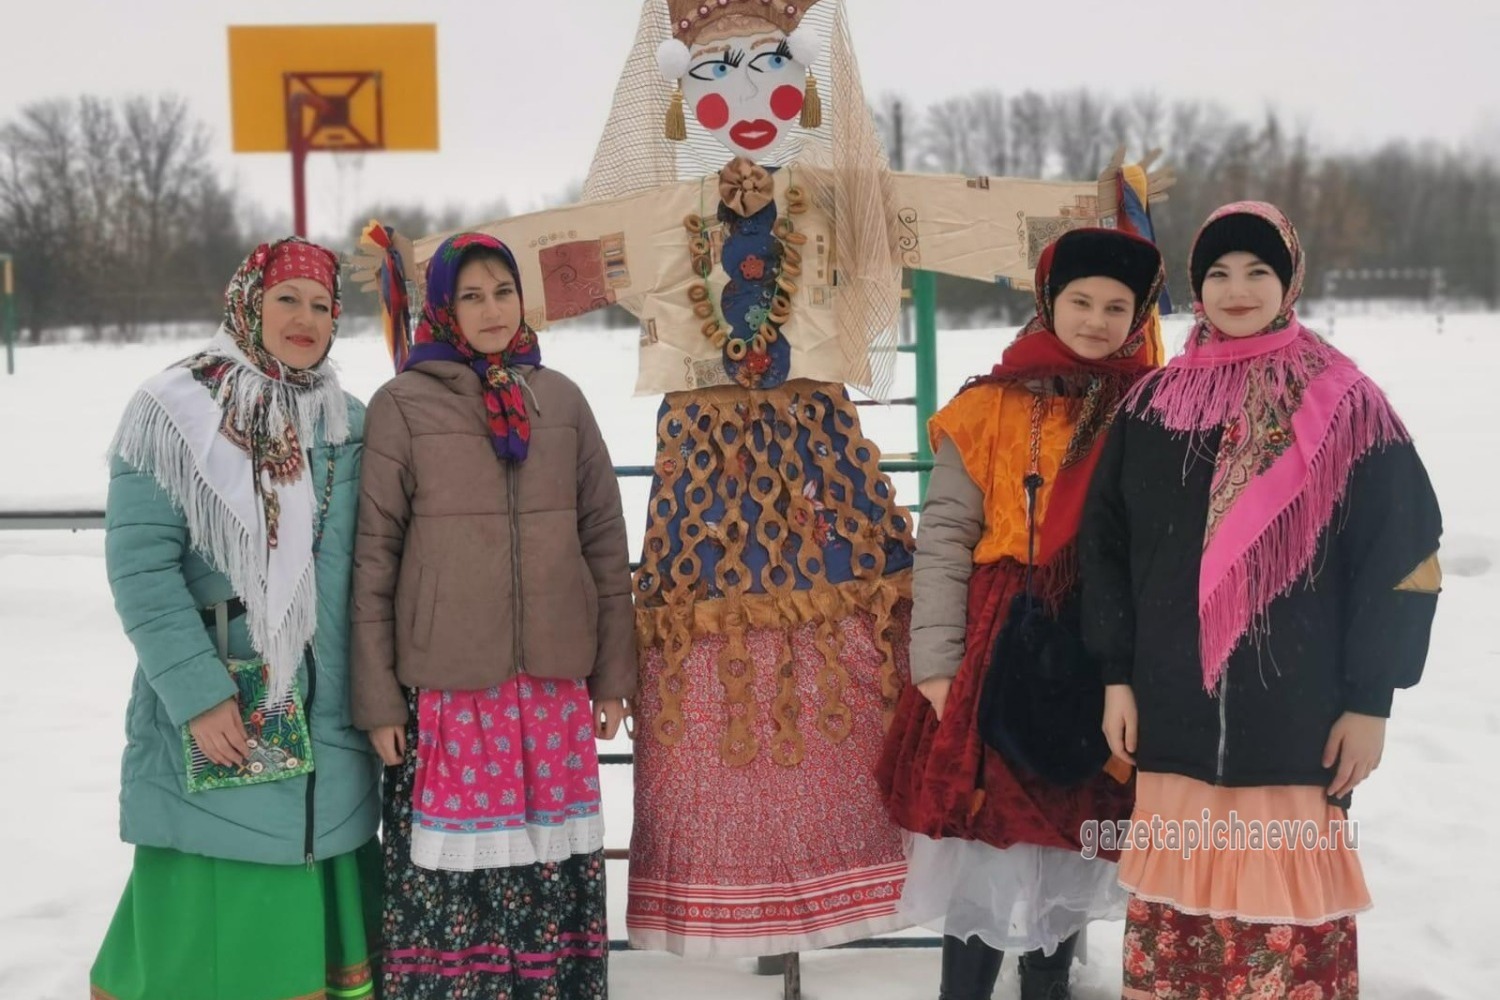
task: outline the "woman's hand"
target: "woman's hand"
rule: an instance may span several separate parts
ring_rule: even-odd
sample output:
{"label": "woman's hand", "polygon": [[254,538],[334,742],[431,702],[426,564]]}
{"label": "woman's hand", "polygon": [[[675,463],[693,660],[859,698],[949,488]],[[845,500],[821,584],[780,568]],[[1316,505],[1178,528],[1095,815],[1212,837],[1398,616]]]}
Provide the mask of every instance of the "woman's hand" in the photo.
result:
{"label": "woman's hand", "polygon": [[917,689],[929,702],[938,721],[942,720],[947,697],[952,684],[952,677],[935,677],[922,682],[917,685]]}
{"label": "woman's hand", "polygon": [[1326,744],[1322,763],[1325,768],[1333,767],[1337,763],[1339,768],[1327,793],[1334,798],[1341,798],[1366,779],[1378,766],[1382,757],[1387,719],[1346,711],[1335,723],[1331,730]]}
{"label": "woman's hand", "polygon": [[372,746],[384,764],[388,766],[399,766],[403,762],[406,752],[405,726],[401,725],[378,726],[369,732],[368,736]]}
{"label": "woman's hand", "polygon": [[1130,684],[1113,684],[1106,686],[1103,724],[1102,728],[1113,754],[1134,766],[1134,754],[1137,744],[1137,706]]}
{"label": "woman's hand", "polygon": [[624,699],[601,699],[593,701],[593,709],[595,721],[595,734],[599,739],[610,740],[615,738],[622,721],[626,722],[626,734],[629,739],[634,740],[633,712],[628,702]]}
{"label": "woman's hand", "polygon": [[247,758],[250,750],[237,699],[232,697],[195,717],[189,723],[190,734],[209,760],[220,766],[233,767],[243,764]]}

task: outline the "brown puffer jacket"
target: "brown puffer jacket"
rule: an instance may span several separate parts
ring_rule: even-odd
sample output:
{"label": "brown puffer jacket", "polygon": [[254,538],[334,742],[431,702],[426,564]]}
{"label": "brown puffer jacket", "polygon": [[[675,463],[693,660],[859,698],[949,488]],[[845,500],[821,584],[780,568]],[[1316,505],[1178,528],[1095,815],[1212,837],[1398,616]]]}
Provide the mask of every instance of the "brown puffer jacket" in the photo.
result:
{"label": "brown puffer jacket", "polygon": [[552,369],[521,367],[532,428],[528,458],[518,466],[497,459],[492,449],[480,382],[471,369],[457,362],[429,361],[397,376],[374,394],[367,411],[352,600],[352,707],[354,724],[364,730],[406,722],[406,702],[401,686],[448,690],[480,689],[500,683],[520,670],[535,677],[587,678],[594,698],[631,697],[637,677],[627,537],[617,480],[597,423],[579,387]]}

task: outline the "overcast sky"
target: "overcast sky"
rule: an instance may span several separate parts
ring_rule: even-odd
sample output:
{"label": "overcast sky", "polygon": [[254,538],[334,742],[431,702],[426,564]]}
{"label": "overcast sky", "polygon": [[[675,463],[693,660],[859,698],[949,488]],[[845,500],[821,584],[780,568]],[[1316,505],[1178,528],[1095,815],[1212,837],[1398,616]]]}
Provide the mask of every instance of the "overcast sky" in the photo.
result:
{"label": "overcast sky", "polygon": [[[231,153],[226,28],[231,24],[430,22],[438,25],[441,152],[430,154],[371,154],[337,168],[331,155],[315,155],[310,162],[310,225],[315,234],[344,226],[348,216],[378,198],[481,207],[503,198],[516,210],[532,209],[584,176],[638,19],[638,0],[259,0],[250,4],[197,0],[0,0],[0,122],[30,100],[82,94],[183,93],[214,131],[214,155],[236,188],[268,211],[289,213],[290,165],[286,155]],[[1271,104],[1310,126],[1324,147],[1363,147],[1395,138],[1463,144],[1500,141],[1500,8],[1493,0],[1245,0],[1230,3],[1183,0],[1020,2],[988,0],[849,0],[854,35],[868,94],[901,93],[917,106],[984,87],[1051,90],[1082,86],[1119,93],[1154,91],[1166,98],[1193,97],[1220,102],[1236,113],[1254,117]]]}

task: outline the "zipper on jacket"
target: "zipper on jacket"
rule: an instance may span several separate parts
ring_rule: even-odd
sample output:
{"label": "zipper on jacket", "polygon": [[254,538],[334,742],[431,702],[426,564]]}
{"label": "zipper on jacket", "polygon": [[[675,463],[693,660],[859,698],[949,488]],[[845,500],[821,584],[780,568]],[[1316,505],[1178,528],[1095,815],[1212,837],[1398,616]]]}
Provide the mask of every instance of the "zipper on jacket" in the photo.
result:
{"label": "zipper on jacket", "polygon": [[[315,864],[314,848],[315,833],[314,816],[314,801],[317,773],[316,768],[307,775],[305,795],[305,817],[304,850],[306,865],[310,870]],[[316,687],[316,663],[310,642],[305,651],[304,661],[307,667],[308,681],[307,695],[304,701],[303,710],[309,734],[309,742],[312,738],[312,709]],[[306,751],[311,754],[312,748],[310,744]]]}
{"label": "zipper on jacket", "polygon": [[522,607],[521,540],[519,526],[518,497],[518,469],[515,463],[510,463],[506,471],[509,503],[508,514],[512,547],[511,554],[511,569],[513,593],[512,606],[513,660],[517,674],[524,673],[522,654],[524,649]]}
{"label": "zipper on jacket", "polygon": [[1216,773],[1216,782],[1223,783],[1227,741],[1227,709],[1228,673],[1227,668],[1221,677],[1219,696],[1219,736]]}

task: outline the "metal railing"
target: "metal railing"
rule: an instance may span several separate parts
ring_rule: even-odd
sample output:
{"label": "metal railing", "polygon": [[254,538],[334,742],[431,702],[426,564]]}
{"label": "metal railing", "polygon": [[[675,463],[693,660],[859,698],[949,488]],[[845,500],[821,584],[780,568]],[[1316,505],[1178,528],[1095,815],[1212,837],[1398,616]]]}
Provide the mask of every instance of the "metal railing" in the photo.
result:
{"label": "metal railing", "polygon": [[[99,530],[105,528],[105,511],[97,508],[71,508],[39,509],[0,510],[0,530],[68,530],[72,531]],[[885,460],[879,463],[879,469],[887,474],[914,473],[924,475],[930,471],[933,465],[931,458]],[[649,478],[655,474],[652,466],[631,465],[613,467],[618,478]],[[911,513],[919,513],[922,507],[920,503],[906,506]]]}

